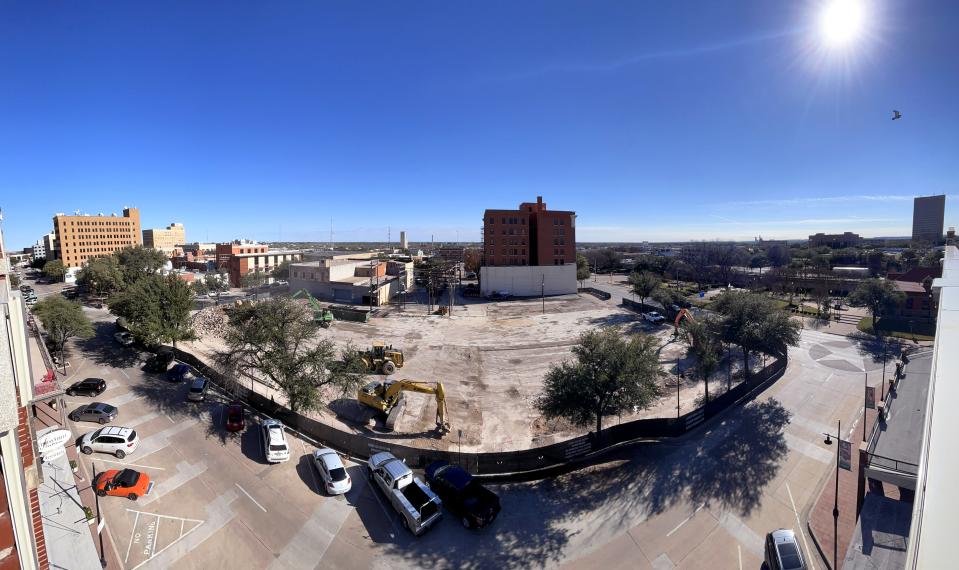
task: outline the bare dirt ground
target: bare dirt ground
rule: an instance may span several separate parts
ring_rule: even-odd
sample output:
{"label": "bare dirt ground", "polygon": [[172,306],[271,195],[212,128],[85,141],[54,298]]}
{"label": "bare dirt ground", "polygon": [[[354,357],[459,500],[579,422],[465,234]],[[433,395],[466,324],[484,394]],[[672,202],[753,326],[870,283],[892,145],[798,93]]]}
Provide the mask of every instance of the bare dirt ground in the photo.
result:
{"label": "bare dirt ground", "polygon": [[[600,326],[620,326],[624,332],[644,332],[657,335],[661,344],[661,361],[667,376],[663,382],[663,396],[650,410],[607,420],[607,424],[644,417],[662,417],[677,414],[676,385],[680,374],[693,364],[685,358],[686,345],[672,339],[673,326],[652,326],[633,313],[587,294],[547,298],[544,309],[541,299],[472,303],[455,309],[452,317],[426,316],[422,310],[394,310],[365,324],[341,321],[319,334],[342,344],[351,341],[358,349],[378,338],[404,350],[406,365],[390,378],[444,383],[452,428],[451,433],[441,436],[435,433],[436,402],[430,394],[406,393],[407,406],[391,434],[377,431],[375,418],[368,427],[353,421],[359,406],[350,394],[313,415],[344,430],[368,432],[372,436],[404,444],[443,449],[461,444],[463,451],[506,451],[545,445],[586,432],[562,421],[545,421],[532,405],[549,367],[570,357],[570,349],[582,331]],[[694,409],[703,392],[703,383],[687,374],[680,390],[680,413]],[[207,356],[224,348],[216,338],[206,335],[187,348]],[[711,382],[711,394],[719,394],[727,376],[725,367]],[[257,390],[283,402],[280,394],[259,386]]]}

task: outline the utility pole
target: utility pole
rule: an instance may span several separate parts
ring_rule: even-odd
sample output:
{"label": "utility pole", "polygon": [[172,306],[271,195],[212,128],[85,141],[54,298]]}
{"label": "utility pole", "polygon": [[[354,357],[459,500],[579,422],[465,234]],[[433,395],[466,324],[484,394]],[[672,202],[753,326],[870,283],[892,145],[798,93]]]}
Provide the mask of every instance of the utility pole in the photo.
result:
{"label": "utility pole", "polygon": [[545,274],[544,274],[540,277],[542,277],[541,287],[542,307],[542,313],[545,314]]}
{"label": "utility pole", "polygon": [[93,481],[91,482],[94,487],[95,502],[96,510],[98,535],[99,539],[100,563],[103,568],[107,568],[107,562],[104,555],[104,549],[101,522],[101,514],[99,504],[99,495],[96,491],[97,479],[97,472],[95,467],[91,461],[91,469],[93,472]]}

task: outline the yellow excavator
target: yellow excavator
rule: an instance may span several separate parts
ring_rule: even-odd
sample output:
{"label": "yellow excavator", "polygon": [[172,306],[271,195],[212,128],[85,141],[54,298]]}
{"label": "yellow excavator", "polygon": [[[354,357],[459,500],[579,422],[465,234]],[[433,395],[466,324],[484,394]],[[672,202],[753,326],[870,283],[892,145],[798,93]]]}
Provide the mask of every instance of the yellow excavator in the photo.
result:
{"label": "yellow excavator", "polygon": [[387,414],[386,427],[391,432],[405,404],[402,395],[403,391],[407,391],[431,394],[435,396],[437,406],[436,417],[436,424],[439,431],[445,433],[450,430],[444,386],[439,382],[424,382],[403,379],[405,380],[383,382],[375,381],[369,383],[358,391],[357,400],[362,403]]}

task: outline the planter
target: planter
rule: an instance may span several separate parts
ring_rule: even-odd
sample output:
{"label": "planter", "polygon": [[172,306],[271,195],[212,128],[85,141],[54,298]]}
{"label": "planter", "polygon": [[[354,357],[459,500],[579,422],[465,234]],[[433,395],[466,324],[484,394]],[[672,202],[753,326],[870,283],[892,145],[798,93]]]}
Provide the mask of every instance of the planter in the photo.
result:
{"label": "planter", "polygon": [[70,459],[69,464],[73,473],[76,474],[79,470],[79,466],[76,460],[75,460]]}
{"label": "planter", "polygon": [[87,506],[83,506],[83,510],[87,519],[89,525],[92,525],[96,523],[96,518],[94,513],[92,509]]}

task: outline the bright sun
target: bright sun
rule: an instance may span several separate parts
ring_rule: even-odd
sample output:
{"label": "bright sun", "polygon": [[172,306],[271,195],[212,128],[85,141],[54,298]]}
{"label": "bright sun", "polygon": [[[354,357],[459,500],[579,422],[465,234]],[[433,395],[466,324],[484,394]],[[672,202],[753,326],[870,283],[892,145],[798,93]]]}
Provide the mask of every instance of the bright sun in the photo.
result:
{"label": "bright sun", "polygon": [[823,7],[820,17],[820,30],[826,44],[831,47],[841,47],[851,43],[862,34],[865,14],[861,0],[828,0]]}

